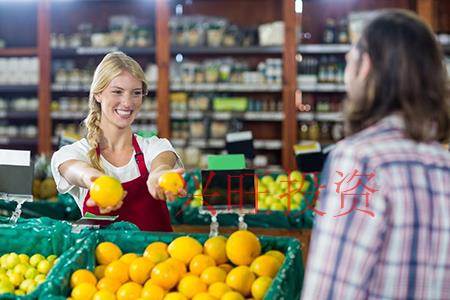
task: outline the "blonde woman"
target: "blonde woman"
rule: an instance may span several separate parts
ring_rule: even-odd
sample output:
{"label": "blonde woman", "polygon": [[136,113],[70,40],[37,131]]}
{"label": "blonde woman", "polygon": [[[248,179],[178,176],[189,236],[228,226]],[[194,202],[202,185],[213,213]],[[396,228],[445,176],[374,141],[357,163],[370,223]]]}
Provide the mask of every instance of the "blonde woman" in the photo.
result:
{"label": "blonde woman", "polygon": [[[89,100],[89,113],[85,121],[87,136],[81,140],[70,145],[65,146],[53,154],[51,166],[52,170],[59,192],[64,193],[68,192],[75,198],[82,213],[107,214],[119,215],[118,220],[128,221],[137,225],[141,230],[150,231],[171,231],[170,220],[165,200],[173,200],[174,194],[166,193],[158,186],[158,180],[161,175],[169,170],[182,173],[181,162],[168,140],[156,137],[144,138],[132,134],[131,126],[139,111],[144,97],[147,93],[147,86],[142,69],[136,61],[121,52],[114,52],[106,55],[96,69],[90,91]],[[117,206],[100,209],[89,197],[89,188],[95,179],[105,174],[119,178],[126,192],[123,199]]]}

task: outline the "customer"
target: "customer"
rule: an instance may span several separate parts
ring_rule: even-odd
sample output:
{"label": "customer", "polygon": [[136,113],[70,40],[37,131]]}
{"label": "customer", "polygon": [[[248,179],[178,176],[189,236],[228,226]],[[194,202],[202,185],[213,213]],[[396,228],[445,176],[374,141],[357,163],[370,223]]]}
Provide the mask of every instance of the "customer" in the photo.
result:
{"label": "customer", "polygon": [[449,139],[450,110],[447,77],[440,48],[428,27],[411,12],[391,10],[383,13],[368,24],[359,40],[346,57],[345,81],[348,97],[345,103],[345,121],[348,137],[339,143],[327,162],[323,174],[323,183],[326,187],[319,198],[320,208],[327,215],[316,218],[303,289],[303,299],[450,299],[450,154],[438,143]]}
{"label": "customer", "polygon": [[[128,56],[120,52],[107,54],[96,69],[91,87],[89,99],[89,114],[84,122],[87,128],[87,137],[70,145],[63,147],[52,156],[52,170],[58,189],[61,193],[69,193],[75,198],[83,214],[87,212],[119,215],[118,220],[129,221],[137,225],[140,229],[150,231],[171,231],[170,219],[166,203],[160,200],[173,199],[175,195],[163,191],[158,185],[158,180],[161,175],[170,170],[181,173],[183,169],[171,170],[181,164],[173,148],[167,140],[155,137],[143,138],[132,134],[131,126],[141,107],[143,98],[147,93],[147,84],[144,77],[144,73],[138,63]],[[113,176],[120,180],[126,192],[124,199],[117,206],[100,209],[89,197],[89,189],[96,178],[105,174]]]}

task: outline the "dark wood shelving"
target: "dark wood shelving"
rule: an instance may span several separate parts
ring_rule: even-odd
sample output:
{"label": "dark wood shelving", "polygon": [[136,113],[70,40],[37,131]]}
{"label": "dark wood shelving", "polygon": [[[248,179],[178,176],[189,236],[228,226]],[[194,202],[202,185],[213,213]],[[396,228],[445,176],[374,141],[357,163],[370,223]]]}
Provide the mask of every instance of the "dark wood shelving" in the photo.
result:
{"label": "dark wood shelving", "polygon": [[10,57],[29,56],[36,56],[38,52],[38,49],[36,48],[0,48],[0,57]]}
{"label": "dark wood shelving", "polygon": [[282,46],[276,47],[277,46],[271,47],[258,46],[244,47],[190,47],[174,46],[170,49],[172,54],[176,54],[181,53],[181,54],[200,55],[260,55],[280,55],[284,52]]}
{"label": "dark wood shelving", "polygon": [[52,57],[58,58],[61,57],[86,56],[102,56],[110,52],[115,51],[122,51],[128,55],[135,56],[144,55],[142,56],[149,55],[154,55],[156,51],[156,47],[140,48],[133,48],[111,47],[102,48],[86,47],[81,47],[77,48],[57,48],[51,49]]}
{"label": "dark wood shelving", "polygon": [[38,90],[38,86],[36,85],[0,85],[0,93],[36,93]]}

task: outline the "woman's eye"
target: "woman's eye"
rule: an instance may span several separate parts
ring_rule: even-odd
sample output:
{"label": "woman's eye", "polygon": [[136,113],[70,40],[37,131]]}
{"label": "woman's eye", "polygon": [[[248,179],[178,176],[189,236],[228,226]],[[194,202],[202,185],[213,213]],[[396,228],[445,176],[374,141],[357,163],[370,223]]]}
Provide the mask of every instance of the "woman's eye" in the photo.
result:
{"label": "woman's eye", "polygon": [[135,93],[134,91],[134,96],[142,96],[143,92],[142,94],[142,91],[136,91]]}
{"label": "woman's eye", "polygon": [[116,91],[112,91],[113,94],[120,95],[122,92],[118,90],[114,90]]}

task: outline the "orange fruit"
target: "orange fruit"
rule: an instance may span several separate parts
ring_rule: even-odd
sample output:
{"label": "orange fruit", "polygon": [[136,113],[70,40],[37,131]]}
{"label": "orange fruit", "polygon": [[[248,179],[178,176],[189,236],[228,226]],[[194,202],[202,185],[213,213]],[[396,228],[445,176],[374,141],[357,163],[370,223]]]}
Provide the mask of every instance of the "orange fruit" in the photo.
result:
{"label": "orange fruit", "polygon": [[221,300],[245,300],[245,299],[240,293],[233,291],[228,291],[230,292],[226,292],[222,297]]}
{"label": "orange fruit", "polygon": [[276,257],[269,255],[262,255],[258,257],[251,263],[250,268],[253,273],[254,273],[258,276],[268,276],[272,278],[275,277],[281,265],[279,261]]}
{"label": "orange fruit", "polygon": [[280,264],[283,264],[285,257],[285,255],[281,252],[277,250],[270,250],[265,253],[265,255],[270,255],[276,257],[280,262]]}
{"label": "orange fruit", "polygon": [[96,292],[93,297],[92,300],[116,300],[116,298],[115,294],[108,290],[101,290],[97,292]]}
{"label": "orange fruit", "polygon": [[178,194],[180,189],[184,188],[185,182],[183,178],[182,178],[181,174],[173,172],[169,172],[162,174],[159,178],[158,183],[161,188],[174,194]]}
{"label": "orange fruit", "polygon": [[187,275],[181,279],[178,285],[178,291],[190,299],[196,295],[202,292],[206,292],[207,290],[207,285],[203,282],[202,282],[198,276],[192,275]]}
{"label": "orange fruit", "polygon": [[192,258],[192,259],[189,265],[189,269],[192,274],[199,275],[207,268],[209,267],[216,266],[215,260],[211,257],[203,254],[199,254]]}
{"label": "orange fruit", "polygon": [[144,252],[143,256],[146,256],[146,253],[150,251],[156,250],[160,252],[164,252],[168,254],[167,249],[168,245],[166,243],[162,242],[153,242],[147,246]]}
{"label": "orange fruit", "polygon": [[223,282],[218,282],[211,284],[208,289],[208,293],[217,298],[220,299],[226,292],[231,291],[232,291],[230,287],[229,287]]}
{"label": "orange fruit", "polygon": [[74,287],[71,293],[72,298],[75,300],[81,300],[92,299],[92,298],[97,291],[97,289],[94,284],[85,282],[81,283]]}
{"label": "orange fruit", "polygon": [[141,298],[148,300],[163,300],[164,296],[165,296],[166,292],[163,288],[159,287],[158,285],[152,284],[147,285],[147,283],[146,283],[143,289],[141,294]]}
{"label": "orange fruit", "polygon": [[218,266],[221,268],[227,273],[233,269],[233,266],[229,264],[222,264]]}
{"label": "orange fruit", "polygon": [[123,255],[118,259],[121,261],[129,265],[137,258],[140,257],[135,253],[127,253]]}
{"label": "orange fruit", "polygon": [[90,271],[85,269],[80,269],[72,273],[70,281],[71,285],[72,288],[82,283],[89,283],[95,286],[97,283],[97,279],[94,274]]}
{"label": "orange fruit", "polygon": [[216,236],[208,239],[204,244],[204,253],[207,255],[211,256],[216,262],[216,264],[223,264],[227,262],[228,260],[226,254],[226,238],[222,236]]}
{"label": "orange fruit", "polygon": [[100,207],[105,207],[118,205],[116,204],[121,201],[123,197],[124,190],[121,183],[115,177],[103,175],[97,178],[92,184],[90,188],[90,196],[95,203]]}
{"label": "orange fruit", "polygon": [[117,293],[115,292],[120,288],[121,284],[121,282],[116,279],[105,277],[101,279],[100,280],[97,284],[97,288],[100,290],[108,290],[113,293]]}
{"label": "orange fruit", "polygon": [[119,259],[122,255],[122,251],[121,250],[118,246],[113,243],[109,242],[102,242],[96,247],[95,254],[97,263],[101,265],[107,265],[114,261]]}
{"label": "orange fruit", "polygon": [[214,266],[215,267],[209,267],[205,269],[202,273],[200,277],[202,281],[209,285],[214,283],[217,282],[225,282],[225,281],[227,274],[222,268]]}
{"label": "orange fruit", "polygon": [[188,298],[182,294],[178,292],[170,292],[172,293],[168,293],[164,298],[164,300],[188,300]]}
{"label": "orange fruit", "polygon": [[104,274],[107,266],[105,265],[99,265],[95,267],[94,272],[95,275],[98,280],[99,280],[104,277]]}
{"label": "orange fruit", "polygon": [[245,230],[239,230],[230,235],[226,243],[226,253],[228,258],[233,264],[238,265],[249,265],[254,259],[260,255],[261,251],[261,245],[258,239],[252,232]]}
{"label": "orange fruit", "polygon": [[182,236],[184,237],[179,237],[174,240],[170,243],[168,247],[168,251],[171,257],[175,258],[181,261],[187,266],[194,256],[201,254],[203,250],[203,246],[195,239],[187,236]]}
{"label": "orange fruit", "polygon": [[172,264],[177,268],[180,278],[181,278],[186,274],[187,270],[186,266],[184,263],[177,259],[173,258],[170,258],[164,261],[164,262]]}
{"label": "orange fruit", "polygon": [[229,272],[226,278],[226,284],[233,289],[238,292],[245,296],[250,295],[251,287],[255,279],[255,275],[252,272],[248,266],[238,266]]}
{"label": "orange fruit", "polygon": [[206,292],[201,292],[203,293],[200,293],[196,295],[191,299],[193,300],[218,300],[217,298],[213,296]]}
{"label": "orange fruit", "polygon": [[154,267],[151,273],[151,278],[154,283],[159,286],[165,288],[163,289],[169,290],[173,288],[177,283],[179,279],[179,275],[178,270],[173,264],[163,262],[161,263],[160,263]]}
{"label": "orange fruit", "polygon": [[116,293],[117,299],[118,300],[134,300],[140,297],[142,290],[142,286],[134,282],[127,282],[120,287]]}
{"label": "orange fruit", "polygon": [[154,262],[156,264],[165,260],[169,258],[169,254],[167,250],[168,245],[162,242],[153,242],[147,246],[144,252],[143,256],[148,258]]}
{"label": "orange fruit", "polygon": [[271,278],[267,276],[261,276],[254,281],[251,288],[251,293],[254,299],[257,300],[263,299],[267,291],[270,287],[272,283],[272,278]]}
{"label": "orange fruit", "polygon": [[130,264],[129,269],[129,275],[131,280],[139,284],[143,284],[150,278],[151,272],[155,264],[149,259],[144,257],[140,257],[138,258],[137,258]]}
{"label": "orange fruit", "polygon": [[121,261],[118,260],[113,262],[108,265],[105,271],[105,277],[116,279],[118,281],[123,284],[129,280],[129,266],[125,263]]}

